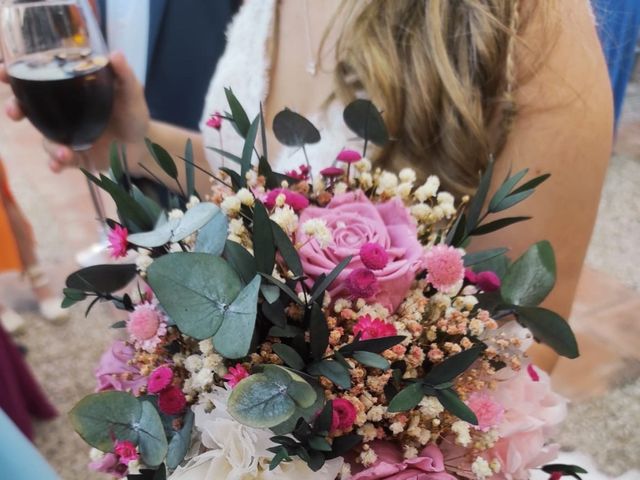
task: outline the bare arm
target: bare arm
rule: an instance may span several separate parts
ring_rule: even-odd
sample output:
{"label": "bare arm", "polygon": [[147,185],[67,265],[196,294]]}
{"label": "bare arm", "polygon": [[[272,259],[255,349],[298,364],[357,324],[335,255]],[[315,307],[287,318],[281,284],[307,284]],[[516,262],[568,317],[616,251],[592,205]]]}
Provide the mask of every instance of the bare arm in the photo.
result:
{"label": "bare arm", "polygon": [[[560,23],[555,41],[539,73],[520,88],[517,99],[522,108],[505,149],[497,161],[493,189],[505,178],[510,167],[515,171],[529,166],[531,174],[551,173],[551,178],[528,200],[508,211],[508,216],[534,216],[531,220],[474,241],[473,249],[482,249],[498,245],[510,248],[510,255],[515,258],[533,243],[547,238],[555,248],[558,275],[556,287],[543,305],[568,319],[597,211],[602,185],[611,150],[613,129],[611,92],[606,67],[587,2],[583,0],[562,0],[557,4]],[[543,368],[551,369],[557,358],[547,347],[536,347],[532,352],[535,361]],[[525,34],[524,42],[532,46],[540,45],[542,28],[534,23]],[[521,58],[527,62],[526,47],[522,47]]]}

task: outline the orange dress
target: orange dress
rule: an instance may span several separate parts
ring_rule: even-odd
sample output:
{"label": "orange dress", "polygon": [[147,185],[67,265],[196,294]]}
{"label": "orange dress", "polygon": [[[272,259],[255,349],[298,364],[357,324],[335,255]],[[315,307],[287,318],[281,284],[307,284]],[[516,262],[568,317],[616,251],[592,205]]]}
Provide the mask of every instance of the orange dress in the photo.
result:
{"label": "orange dress", "polygon": [[14,233],[8,216],[7,207],[15,202],[8,185],[8,179],[1,160],[0,161],[0,272],[11,270],[17,270],[22,271],[23,267]]}

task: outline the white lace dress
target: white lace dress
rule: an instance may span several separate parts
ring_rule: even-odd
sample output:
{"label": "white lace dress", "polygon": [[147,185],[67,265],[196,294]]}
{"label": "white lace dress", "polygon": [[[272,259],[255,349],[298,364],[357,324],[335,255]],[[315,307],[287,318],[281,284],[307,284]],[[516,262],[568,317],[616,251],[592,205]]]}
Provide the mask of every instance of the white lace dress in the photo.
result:
{"label": "white lace dress", "polygon": [[[228,123],[223,125],[220,133],[205,125],[211,113],[229,111],[224,89],[230,87],[252,120],[259,112],[260,104],[265,101],[268,91],[270,61],[267,51],[268,42],[273,33],[274,22],[277,0],[246,0],[228,28],[226,49],[219,61],[206,98],[202,121],[200,127],[203,134],[205,147],[217,147],[238,155],[242,152],[243,140]],[[306,148],[313,171],[317,171],[331,164],[339,152],[353,141],[354,136],[344,125],[342,118],[343,105],[335,102],[324,111],[308,117],[320,131],[322,139],[319,143]],[[277,157],[268,159],[275,171],[283,172],[295,169],[305,162],[302,152],[296,149],[283,147]],[[213,169],[217,169],[221,162],[221,156],[207,148],[207,158]],[[227,161],[225,165],[229,167],[231,162]]]}

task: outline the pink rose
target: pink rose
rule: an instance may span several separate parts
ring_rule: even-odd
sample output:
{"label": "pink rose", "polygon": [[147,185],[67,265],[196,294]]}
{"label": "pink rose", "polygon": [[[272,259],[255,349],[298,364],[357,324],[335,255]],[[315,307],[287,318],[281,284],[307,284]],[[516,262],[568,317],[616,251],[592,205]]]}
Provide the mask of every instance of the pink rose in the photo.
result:
{"label": "pink rose", "polygon": [[493,427],[499,424],[502,420],[504,413],[504,407],[488,394],[484,392],[474,392],[469,397],[466,403],[476,416],[478,420],[478,424],[474,427],[483,432],[487,432]]}
{"label": "pink rose", "polygon": [[346,430],[350,428],[356,420],[357,412],[355,406],[348,400],[341,398],[337,398],[332,401],[332,422],[330,430],[333,432],[337,430]]}
{"label": "pink rose", "polygon": [[400,448],[393,443],[382,441],[377,441],[370,444],[378,458],[374,465],[364,470],[358,464],[352,465],[352,480],[457,480],[454,476],[446,472],[444,466],[443,456],[438,447],[434,444],[429,445],[421,451],[417,457],[410,459],[405,459]]}
{"label": "pink rose", "polygon": [[97,391],[115,390],[120,391],[126,391],[138,395],[141,389],[147,385],[147,378],[141,375],[139,369],[128,363],[134,357],[134,349],[122,341],[114,341],[107,351],[102,356],[98,366],[95,371],[95,375],[98,382]]}
{"label": "pink rose", "polygon": [[549,376],[541,370],[537,370],[538,381],[532,380],[526,365],[511,377],[499,383],[492,396],[505,407],[504,417],[498,428],[500,439],[488,453],[489,458],[497,457],[502,463],[501,472],[494,478],[508,480],[513,479],[528,478],[527,470],[539,467],[550,462],[557,456],[559,446],[547,443],[548,438],[567,415],[567,400],[552,391]]}
{"label": "pink rose", "polygon": [[306,208],[300,215],[300,225],[311,219],[324,219],[332,235],[332,240],[324,250],[314,239],[309,240],[300,226],[297,235],[297,242],[303,245],[299,252],[305,274],[314,280],[322,274],[327,274],[346,257],[353,256],[351,262],[340,274],[329,291],[333,298],[348,294],[346,280],[353,270],[366,268],[360,256],[360,250],[366,243],[377,243],[388,253],[388,263],[383,269],[373,271],[378,282],[379,291],[374,298],[394,311],[404,299],[417,273],[423,266],[424,254],[423,249],[417,238],[416,224],[398,197],[383,203],[373,204],[361,190],[335,196],[325,208],[313,207]]}

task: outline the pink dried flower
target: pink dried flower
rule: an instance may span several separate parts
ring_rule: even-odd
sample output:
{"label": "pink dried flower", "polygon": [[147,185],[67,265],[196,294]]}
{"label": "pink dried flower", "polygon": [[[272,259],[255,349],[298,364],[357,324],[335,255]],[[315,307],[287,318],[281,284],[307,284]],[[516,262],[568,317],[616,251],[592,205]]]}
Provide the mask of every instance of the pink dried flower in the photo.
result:
{"label": "pink dried flower", "polygon": [[119,258],[127,256],[128,244],[127,240],[128,234],[128,230],[120,225],[115,225],[113,229],[108,233],[108,240],[109,244],[108,248],[110,249],[112,258]]}
{"label": "pink dried flower", "polygon": [[161,337],[166,334],[166,321],[163,315],[151,304],[146,303],[135,306],[134,311],[129,314],[129,318],[127,322],[127,330],[131,338],[137,347],[152,353],[161,341]]}
{"label": "pink dried flower", "polygon": [[394,325],[377,318],[373,320],[369,314],[361,316],[353,328],[354,335],[360,334],[360,339],[365,340],[391,336],[396,336],[397,331]]}
{"label": "pink dried flower", "polygon": [[352,426],[356,419],[357,411],[352,402],[342,398],[337,398],[332,401],[332,406],[333,410],[332,415],[332,421],[330,430],[333,432],[337,430],[347,430]]}
{"label": "pink dried flower", "polygon": [[228,385],[232,388],[236,386],[240,381],[249,376],[248,372],[242,364],[238,363],[234,367],[230,367],[227,374],[223,376],[223,379],[227,381]]}
{"label": "pink dried flower", "polygon": [[531,379],[535,382],[539,382],[540,381],[540,377],[536,371],[534,366],[532,365],[534,364],[529,364],[527,367],[527,371]]}
{"label": "pink dried flower", "polygon": [[116,441],[114,449],[114,453],[120,457],[119,459],[120,463],[126,465],[130,462],[138,459],[139,455],[137,451],[136,446],[133,442],[126,440],[122,441]]}
{"label": "pink dried flower", "polygon": [[208,120],[206,123],[207,126],[212,128],[216,130],[220,130],[222,125],[222,118],[219,112],[215,112]]}
{"label": "pink dried flower", "polygon": [[273,209],[276,205],[276,199],[282,193],[285,197],[285,204],[289,205],[295,212],[299,212],[309,206],[309,200],[302,194],[283,188],[277,188],[269,191],[263,200],[264,205],[269,209]]}
{"label": "pink dried flower", "polygon": [[476,284],[481,291],[488,292],[492,292],[496,291],[500,288],[501,284],[501,280],[495,272],[491,271],[484,271],[476,274]]}
{"label": "pink dried flower", "polygon": [[380,244],[372,242],[363,244],[360,250],[359,254],[362,262],[366,267],[372,270],[380,270],[385,268],[389,260],[389,256],[386,250]]}
{"label": "pink dried flower", "polygon": [[303,164],[299,166],[298,170],[292,170],[285,173],[288,176],[294,179],[303,181],[309,179],[309,175],[311,170],[309,166]]}
{"label": "pink dried flower", "polygon": [[465,272],[461,251],[451,246],[441,244],[435,246],[428,251],[425,257],[425,264],[428,273],[427,280],[431,285],[439,291],[448,291],[458,284],[464,278]]}
{"label": "pink dried flower", "polygon": [[474,392],[469,397],[466,403],[476,416],[478,420],[478,424],[474,427],[483,432],[487,432],[493,427],[499,424],[502,420],[504,413],[504,407],[485,392]]}
{"label": "pink dried flower", "polygon": [[343,176],[345,173],[343,169],[339,167],[328,167],[320,171],[320,173],[322,176],[331,178]]}
{"label": "pink dried flower", "polygon": [[476,284],[477,280],[477,274],[471,269],[466,267],[465,272],[464,279],[470,283],[472,284]]}
{"label": "pink dried flower", "polygon": [[113,453],[106,453],[103,457],[90,463],[89,464],[89,468],[94,471],[107,474],[117,478],[122,478],[126,476],[127,472],[127,466],[120,463],[118,456]]}
{"label": "pink dried flower", "polygon": [[354,150],[344,149],[337,155],[337,160],[349,164],[351,164],[359,161],[362,157],[360,153]]}
{"label": "pink dried flower", "polygon": [[159,393],[158,400],[158,407],[162,413],[169,415],[177,415],[183,412],[186,405],[186,399],[181,389],[175,386],[170,386]]}
{"label": "pink dried flower", "polygon": [[170,385],[172,381],[173,377],[173,372],[171,368],[165,365],[157,368],[150,374],[148,381],[148,387],[147,389],[149,393],[159,393]]}
{"label": "pink dried flower", "polygon": [[362,298],[366,299],[375,296],[379,290],[377,279],[374,273],[370,270],[366,268],[358,268],[351,271],[345,281],[345,285],[351,295],[356,298]]}
{"label": "pink dried flower", "polygon": [[130,392],[137,396],[142,388],[146,385],[147,381],[146,377],[142,375],[139,369],[132,361],[136,352],[133,347],[120,340],[115,340],[100,358],[99,364],[95,371],[95,375],[98,382],[96,391],[105,391],[112,390]]}

